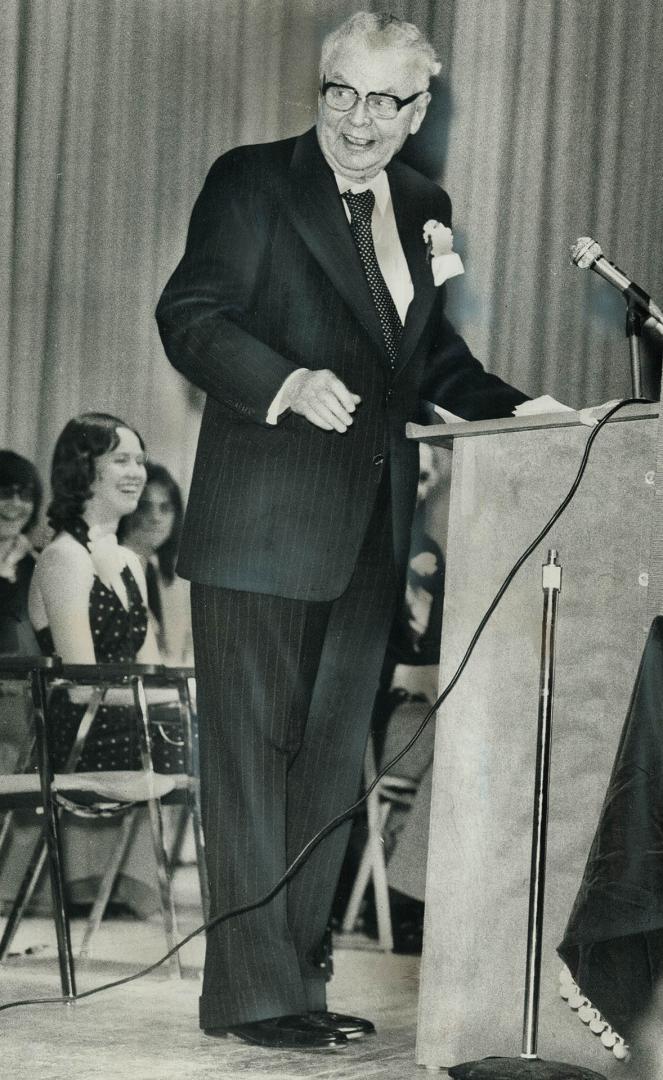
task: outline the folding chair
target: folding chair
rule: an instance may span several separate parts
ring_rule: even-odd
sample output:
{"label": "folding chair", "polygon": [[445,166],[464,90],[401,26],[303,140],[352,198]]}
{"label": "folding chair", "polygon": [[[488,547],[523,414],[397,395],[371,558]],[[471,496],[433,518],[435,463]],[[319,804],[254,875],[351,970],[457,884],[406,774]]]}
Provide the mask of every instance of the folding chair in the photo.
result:
{"label": "folding chair", "polygon": [[[416,782],[397,776],[385,775],[369,795],[366,804],[368,835],[342,922],[342,931],[350,934],[355,928],[364,896],[371,880],[374,890],[379,945],[382,951],[393,952],[393,935],[386,865],[384,835],[389,815],[394,806],[409,807],[417,788]],[[366,789],[373,782],[377,774],[373,737],[369,735],[364,761],[364,781]]]}
{"label": "folding chair", "polygon": [[[37,743],[42,742],[48,788],[57,828],[60,808],[84,814],[123,815],[119,836],[105,872],[84,934],[81,956],[87,955],[92,937],[100,923],[137,821],[137,809],[147,808],[155,858],[159,896],[168,950],[176,944],[176,919],[171,887],[171,871],[165,851],[162,812],[162,804],[183,805],[192,817],[204,914],[208,912],[208,896],[204,865],[204,844],[201,826],[198,781],[197,729],[192,691],[193,669],[131,664],[63,665],[54,659],[52,668],[41,669],[41,659],[24,661],[17,669],[15,658],[0,659],[0,676],[19,676],[23,670],[34,681],[34,672],[44,672],[41,679],[40,715],[45,719],[43,740],[39,734],[38,708],[34,707]],[[97,711],[110,690],[129,689],[136,717],[141,771],[75,773]],[[48,684],[84,690],[88,700],[64,771],[53,778],[45,738],[48,722]],[[0,942],[0,960],[4,959],[47,858],[52,879],[55,872],[60,906],[54,905],[59,955],[61,948],[58,920],[66,919],[61,854],[56,867],[46,835],[42,833],[24,876]],[[174,718],[179,721],[178,729],[183,735],[185,772],[164,775],[154,772],[152,756],[153,734],[146,691],[165,690],[170,694],[170,704],[159,708],[159,725],[162,729]],[[35,787],[35,776],[27,775],[2,778],[0,782],[0,808],[7,807],[13,797],[19,805],[32,805],[35,809],[43,802]],[[60,955],[60,964],[74,975],[68,929],[62,940],[65,956]],[[177,953],[171,960],[171,974],[182,974]]]}

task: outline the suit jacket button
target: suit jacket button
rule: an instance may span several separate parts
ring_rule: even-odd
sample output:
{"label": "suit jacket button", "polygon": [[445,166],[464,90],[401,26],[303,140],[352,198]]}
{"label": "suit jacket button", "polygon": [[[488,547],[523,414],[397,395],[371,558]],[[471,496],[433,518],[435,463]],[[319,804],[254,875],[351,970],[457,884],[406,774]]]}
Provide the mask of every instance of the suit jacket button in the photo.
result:
{"label": "suit jacket button", "polygon": [[378,467],[384,463],[384,454],[376,454],[373,459],[373,464]]}

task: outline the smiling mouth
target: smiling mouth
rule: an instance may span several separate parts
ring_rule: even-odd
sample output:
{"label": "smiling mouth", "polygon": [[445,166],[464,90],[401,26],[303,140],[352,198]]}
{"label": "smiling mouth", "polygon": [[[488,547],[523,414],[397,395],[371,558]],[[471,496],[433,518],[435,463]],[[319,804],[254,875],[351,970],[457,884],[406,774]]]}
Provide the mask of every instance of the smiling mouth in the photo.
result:
{"label": "smiling mouth", "polygon": [[347,143],[356,148],[365,148],[373,144],[375,140],[368,138],[364,139],[344,133],[343,132],[343,137]]}

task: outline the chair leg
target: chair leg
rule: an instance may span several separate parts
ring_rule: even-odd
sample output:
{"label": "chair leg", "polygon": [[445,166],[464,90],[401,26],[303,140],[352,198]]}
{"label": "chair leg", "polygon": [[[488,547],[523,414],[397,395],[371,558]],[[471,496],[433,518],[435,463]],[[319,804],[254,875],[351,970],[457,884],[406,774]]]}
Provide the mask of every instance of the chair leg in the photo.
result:
{"label": "chair leg", "polygon": [[369,823],[367,839],[343,919],[342,928],[345,933],[352,932],[356,924],[362,901],[371,878],[373,879],[378,929],[378,938],[381,949],[388,951],[393,951],[393,939],[387,880],[383,844],[383,834],[390,809],[389,804],[381,802],[378,792],[374,791],[367,800],[367,814]]}
{"label": "chair leg", "polygon": [[196,792],[194,796],[194,804],[191,810],[197,866],[201,898],[201,902],[204,921],[208,921],[210,917],[210,894],[207,873],[205,842],[202,826],[202,819],[200,805],[198,785],[196,781]]}
{"label": "chair leg", "polygon": [[[28,770],[30,761],[33,759],[35,747],[35,740],[34,735],[30,729],[26,734],[25,740],[20,748],[16,763],[14,768],[16,773],[21,773]],[[14,818],[14,811],[9,810],[4,815],[0,829],[0,860],[2,856],[5,846],[11,835],[11,829]]]}
{"label": "chair leg", "polygon": [[189,803],[192,821],[203,916],[205,922],[210,919],[210,895],[206,860],[205,841],[202,823],[202,814],[200,798],[200,782],[199,747],[197,717],[194,705],[193,680],[186,679],[185,686],[179,685],[178,689],[183,719],[187,735],[186,743],[188,752],[187,771],[193,779],[193,791],[189,793]]}
{"label": "chair leg", "polygon": [[[380,948],[389,952],[393,951],[393,938],[385,857],[384,853],[383,834],[390,808],[389,803],[381,800],[378,786],[369,795],[366,802],[368,836],[343,921],[342,927],[345,932],[351,932],[356,922],[362,900],[371,877],[373,881],[379,941]],[[364,760],[364,781],[367,789],[373,782],[377,774],[373,740],[369,734]]]}
{"label": "chair leg", "polygon": [[43,830],[33,852],[20,884],[0,940],[0,962],[5,960],[24,914],[29,904],[44,867],[47,855],[47,845]]}
{"label": "chair leg", "polygon": [[89,949],[92,938],[100,926],[118,874],[121,867],[129,844],[135,831],[136,821],[136,810],[123,815],[120,826],[120,833],[105,871],[90,914],[88,918],[84,935],[78,955],[80,959],[86,959],[89,954]]}
{"label": "chair leg", "polygon": [[370,863],[374,889],[379,943],[383,951],[392,952],[394,947],[385,856],[384,849],[383,831],[389,811],[389,804],[380,804],[378,797],[374,804],[367,808],[369,823],[369,834],[367,845],[370,852]]}
{"label": "chair leg", "polygon": [[[148,799],[147,803],[156,865],[160,900],[166,940],[169,952],[177,944],[177,930],[176,917],[170,877],[164,841],[161,805],[159,799]],[[179,951],[169,961],[171,976],[182,978],[182,972]]]}
{"label": "chair leg", "polygon": [[185,805],[172,808],[174,817],[176,814],[174,825],[174,836],[168,854],[168,864],[173,875],[179,862],[186,834],[186,830],[190,814],[188,806]]}
{"label": "chair leg", "polygon": [[54,921],[56,933],[61,984],[63,996],[70,999],[76,997],[75,972],[68,917],[65,904],[63,863],[59,824],[59,815],[52,789],[52,771],[49,758],[46,719],[46,693],[45,678],[42,671],[33,670],[31,677],[32,697],[34,709],[35,731],[41,790],[45,817],[44,830],[48,860]]}
{"label": "chair leg", "polygon": [[11,830],[11,826],[13,822],[14,812],[15,811],[9,810],[4,815],[0,829],[0,857],[1,857],[6,843],[9,837]]}
{"label": "chair leg", "polygon": [[188,795],[187,805],[179,808],[181,812],[178,817],[175,838],[171,846],[168,862],[172,877],[176,871],[188,824],[191,821],[195,850],[196,865],[198,876],[203,916],[205,921],[209,918],[210,904],[208,883],[206,869],[205,848],[199,799],[199,787],[197,778],[194,778],[195,787]]}
{"label": "chair leg", "polygon": [[356,925],[362,901],[371,877],[371,852],[367,841],[360,861],[343,919],[342,926],[343,933],[351,933]]}
{"label": "chair leg", "polygon": [[[165,847],[162,812],[160,800],[155,797],[149,797],[146,801],[149,816],[156,866],[161,908],[168,951],[172,950],[177,943],[177,933],[176,918],[166,851]],[[140,722],[141,754],[143,769],[148,780],[154,776],[151,748],[148,708],[143,681],[140,677],[133,677],[131,681],[137,713]],[[177,951],[170,959],[169,966],[171,976],[182,978],[180,955]]]}

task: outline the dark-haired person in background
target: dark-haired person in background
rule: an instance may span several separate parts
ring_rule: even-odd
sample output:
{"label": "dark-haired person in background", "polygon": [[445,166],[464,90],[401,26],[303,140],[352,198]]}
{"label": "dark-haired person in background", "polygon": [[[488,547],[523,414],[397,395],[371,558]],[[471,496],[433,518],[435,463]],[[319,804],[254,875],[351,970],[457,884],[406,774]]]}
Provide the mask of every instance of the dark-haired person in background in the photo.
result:
{"label": "dark-haired person in background", "polygon": [[[42,497],[42,485],[34,465],[23,456],[8,449],[1,449],[0,454],[0,655],[36,655],[40,650],[28,617],[28,596],[36,555],[31,543],[30,534],[37,521]],[[16,767],[21,756],[26,750],[28,738],[28,722],[23,695],[15,684],[9,682],[0,687],[0,771],[10,772]]]}
{"label": "dark-haired person in background", "polygon": [[118,535],[121,543],[135,552],[140,558],[146,577],[149,612],[154,621],[156,638],[162,662],[174,665],[190,665],[194,662],[190,610],[189,583],[176,575],[175,570],[183,519],[183,502],[180,488],[168,470],[162,465],[148,461],[146,465],[147,480],[136,511],[121,521]]}
{"label": "dark-haired person in background", "polygon": [[35,554],[30,539],[30,533],[37,521],[42,498],[42,485],[35,467],[28,459],[8,449],[2,449],[0,453],[0,653],[15,654],[33,654],[39,651],[28,616],[28,592],[35,564]]}

